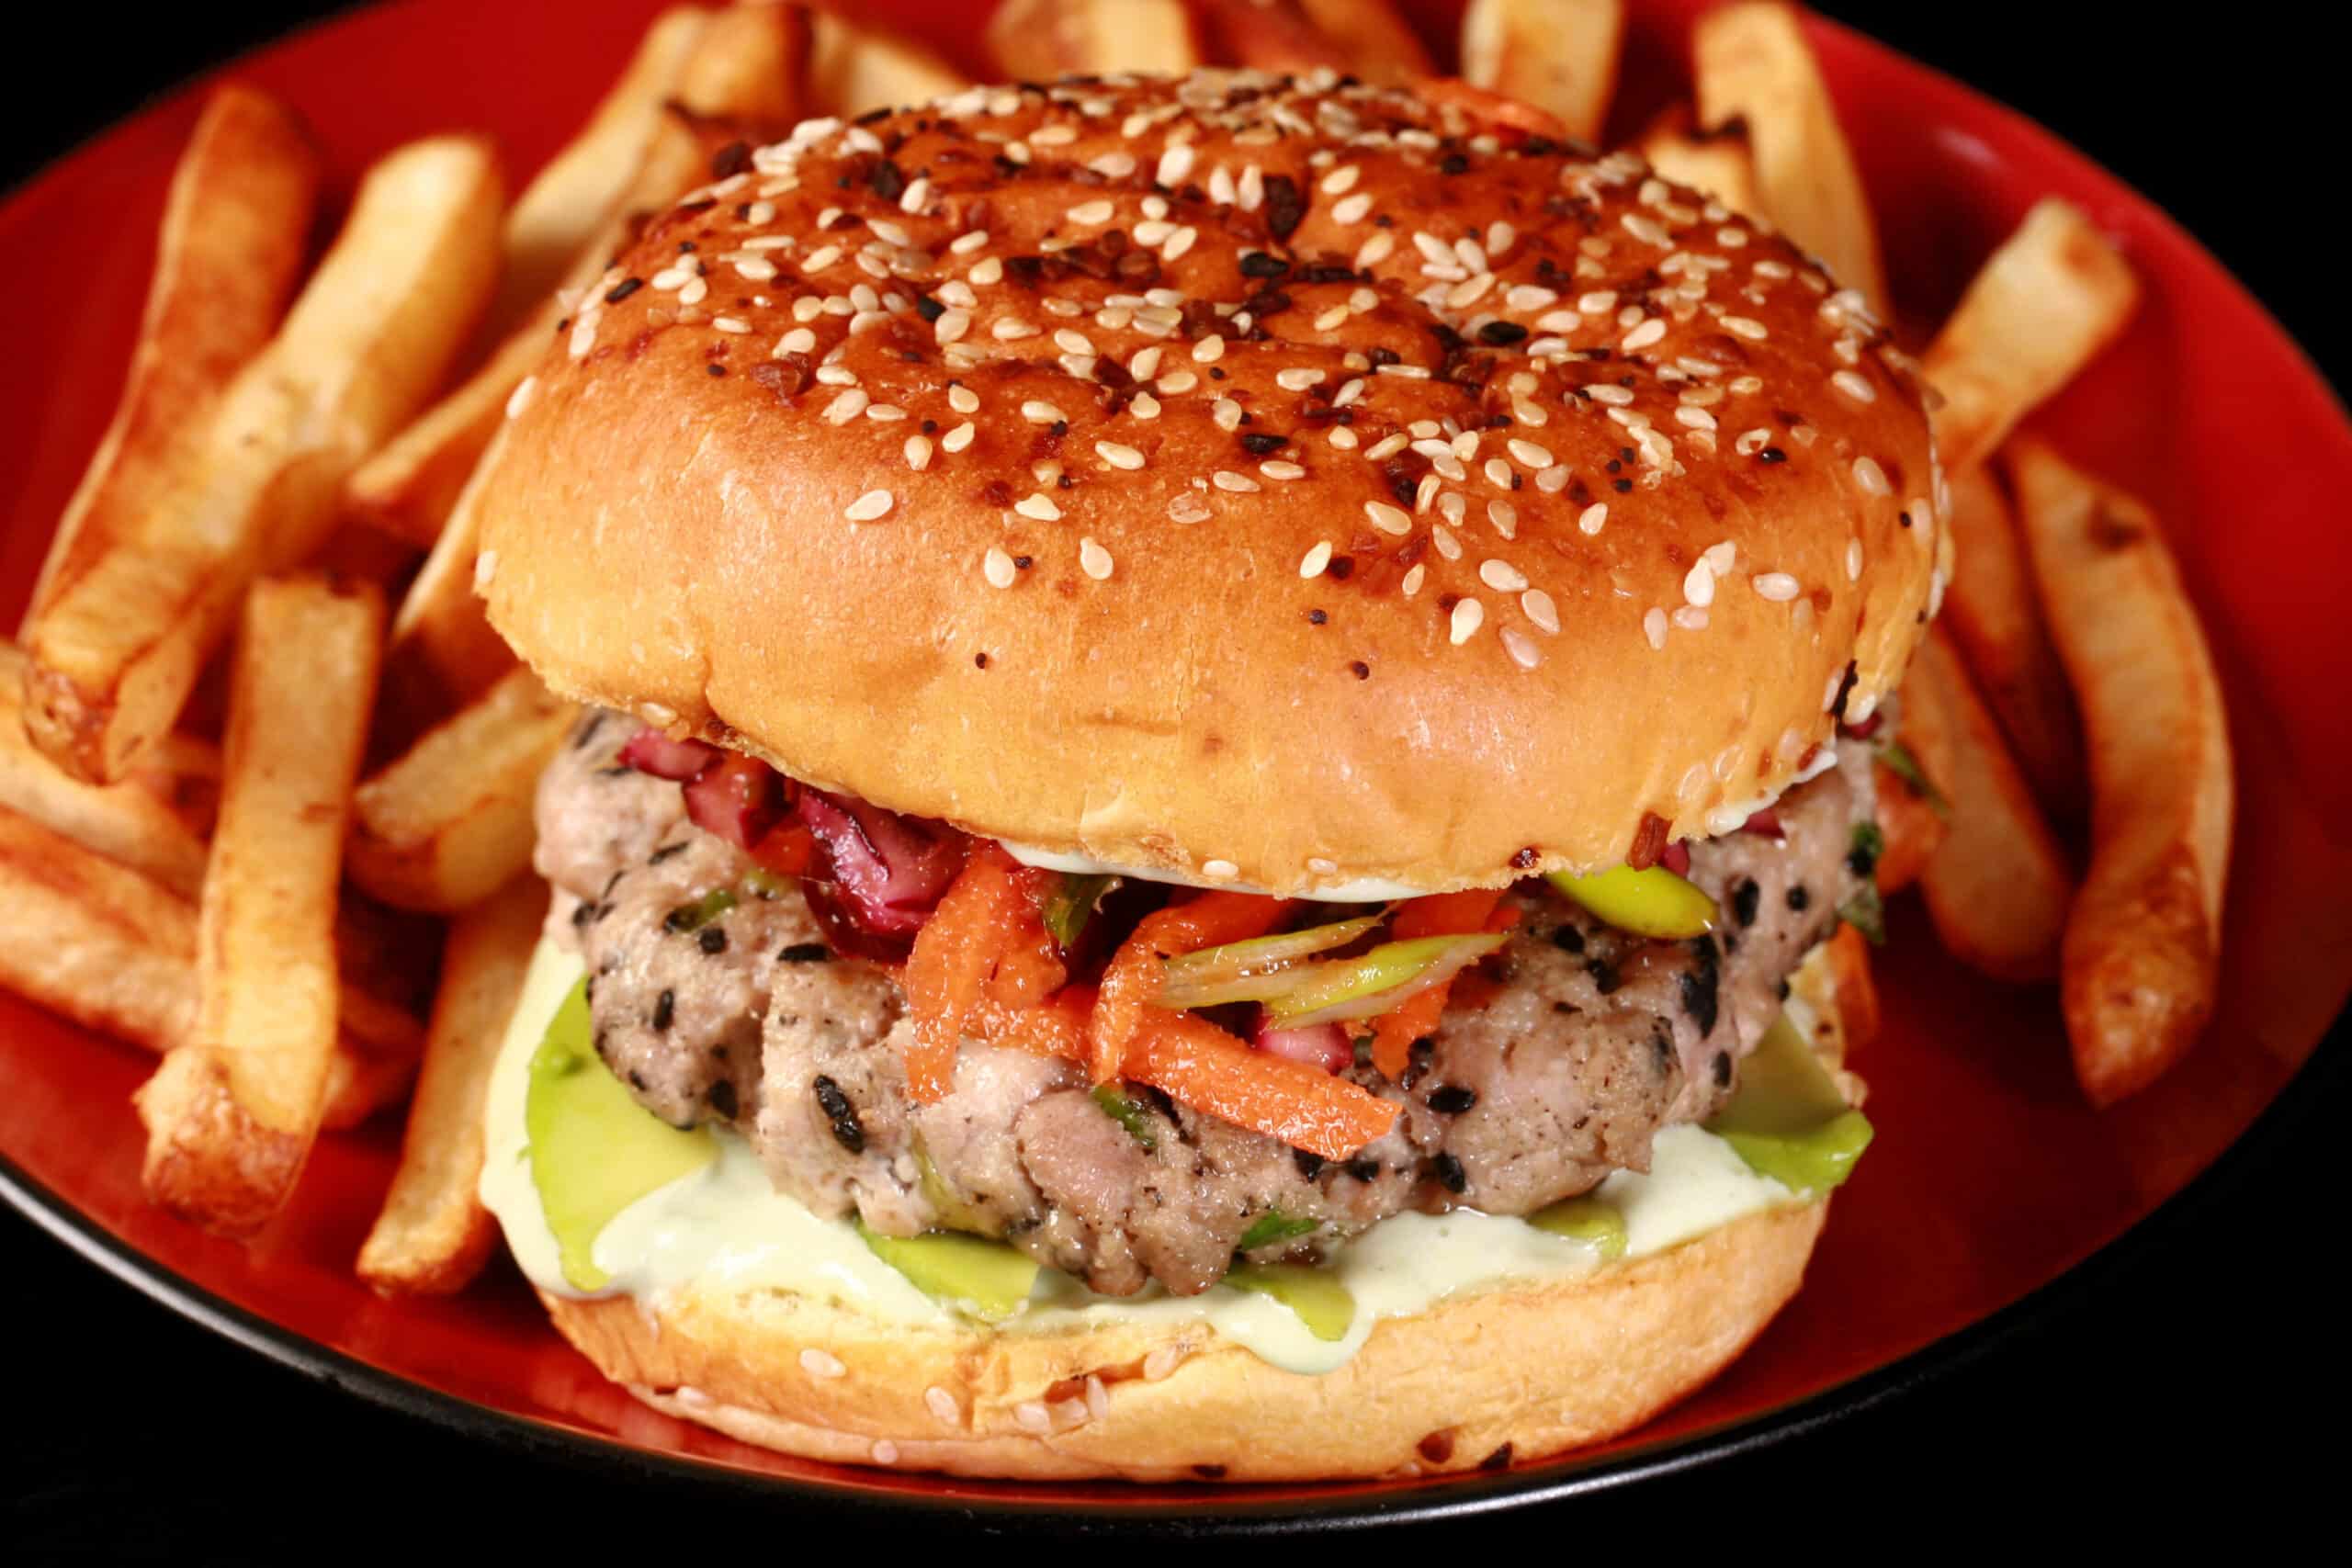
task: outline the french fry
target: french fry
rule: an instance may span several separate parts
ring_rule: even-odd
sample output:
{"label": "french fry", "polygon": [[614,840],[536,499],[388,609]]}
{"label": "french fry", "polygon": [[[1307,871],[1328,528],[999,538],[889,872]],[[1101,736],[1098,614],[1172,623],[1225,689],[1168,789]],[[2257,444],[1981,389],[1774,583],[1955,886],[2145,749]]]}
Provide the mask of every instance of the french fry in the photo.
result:
{"label": "french fry", "polygon": [[25,733],[20,703],[25,659],[13,644],[0,643],[0,804],[153,878],[186,897],[194,897],[202,882],[207,851],[201,835],[172,800],[177,792],[165,781],[160,790],[145,779],[128,779],[115,785],[92,785],[65,773],[31,746]]}
{"label": "french fry", "polygon": [[1875,226],[1860,177],[1795,6],[1763,0],[1749,0],[1709,12],[1699,20],[1692,35],[1698,122],[1711,130],[1744,119],[1750,141],[1763,216],[1823,262],[1838,284],[1860,290],[1872,310],[1883,314],[1890,308]]}
{"label": "french fry", "polygon": [[1939,617],[1966,660],[1978,689],[2010,741],[2014,754],[2051,817],[2061,821],[2079,820],[2084,814],[2086,784],[2079,721],[2066,678],[2048,632],[2011,508],[1996,478],[1979,465],[1949,477],[1952,511],[1950,529],[1955,558]]}
{"label": "french fry", "polygon": [[1867,1045],[1879,1032],[1883,1016],[1871,964],[1869,942],[1861,931],[1851,924],[1842,924],[1825,945],[1824,956],[1831,976],[1847,1052]]}
{"label": "french fry", "polygon": [[1892,896],[1917,882],[1946,836],[1948,803],[1927,794],[1882,761],[1874,768],[1876,818],[1885,843],[1877,862],[1876,879],[1881,895]]}
{"label": "french fry", "polygon": [[[0,806],[0,983],[95,1031],[162,1053],[186,1040],[196,1011],[195,956],[198,921],[196,906],[168,888],[26,816]],[[345,1039],[338,1055],[389,1064],[413,1060],[424,1045],[424,1027],[414,1019],[346,979],[340,995]],[[354,1034],[353,1024],[374,1020],[374,1032],[364,1041]]]}
{"label": "french fry", "polygon": [[521,989],[548,904],[546,886],[527,874],[456,920],[448,931],[436,1004],[397,1169],[380,1213],[358,1256],[358,1273],[386,1294],[447,1294],[461,1289],[479,1272],[494,1246],[498,1228],[476,1192],[485,1150],[481,1119],[490,1075]]}
{"label": "french fry", "polygon": [[495,275],[500,180],[486,143],[454,136],[416,142],[380,160],[363,183],[344,231],[271,343],[226,391],[196,455],[132,530],[68,581],[28,629],[27,720],[37,744],[69,771],[93,782],[114,782],[175,722],[206,660],[232,626],[243,591],[255,577],[309,557],[334,525],[342,481],[363,457],[413,412],[440,379],[487,297]]}
{"label": "french fry", "polygon": [[1182,73],[1199,63],[1189,17],[1181,0],[1006,0],[991,17],[985,32],[988,48],[998,68],[1009,79],[1047,82],[1067,74],[1099,74],[1132,71]]}
{"label": "french fry", "polygon": [[1745,123],[1736,118],[1706,132],[1698,130],[1690,105],[1679,103],[1663,111],[1645,131],[1635,145],[1659,176],[1713,197],[1733,212],[1753,216],[1760,211],[1753,157]]}
{"label": "french fry", "polygon": [[1624,17],[1622,0],[1472,0],[1463,18],[1460,43],[1462,76],[1471,84],[1535,106],[1557,119],[1571,138],[1596,146],[1600,143],[1615,88]]}
{"label": "french fry", "polygon": [[2068,863],[1989,713],[1978,699],[1961,660],[1939,626],[1920,642],[1904,685],[1904,735],[1925,754],[1945,759],[1939,782],[1952,804],[1948,834],[1923,871],[1919,883],[1928,911],[1945,947],[1963,963],[1997,978],[2018,981],[2043,980],[2055,974],[2074,884]]}
{"label": "french fry", "polygon": [[[615,157],[626,175],[571,247],[562,266],[540,274],[508,333],[467,378],[424,412],[350,476],[344,504],[353,517],[416,547],[432,549],[503,418],[509,399],[547,353],[558,323],[631,237],[644,215],[668,205],[707,173],[707,152],[693,130],[657,102],[634,148]],[[754,139],[781,133],[792,118],[809,45],[809,18],[797,6],[744,6],[713,17],[695,11],[691,43],[664,83],[672,101],[690,118],[733,126]],[[582,136],[557,158],[561,165],[613,139],[605,123],[608,112],[626,119],[618,101],[634,96],[636,78],[668,59],[673,12],[650,29],[636,62]],[[506,244],[511,255],[515,246],[513,229],[540,189],[537,181],[517,204]],[[386,675],[399,702],[406,672],[397,654]],[[568,174],[566,202],[577,200]],[[470,571],[469,546],[460,565]]]}
{"label": "french fry", "polygon": [[1983,266],[1922,359],[1923,374],[1946,400],[1932,417],[1939,453],[1947,472],[1963,471],[1989,456],[2027,412],[2064,386],[2120,333],[2136,308],[2140,288],[2128,263],[2077,208],[2052,197],[2037,203],[2018,228]]}
{"label": "french fry", "polygon": [[825,114],[853,116],[878,108],[909,106],[962,91],[968,84],[966,78],[928,49],[901,37],[865,28],[830,12],[816,13],[808,78],[815,109]]}
{"label": "french fry", "polygon": [[2157,520],[2143,503],[2075,469],[2042,441],[2013,441],[2005,454],[2050,629],[2081,705],[2088,740],[2093,827],[2090,865],[2064,931],[2062,998],[2078,1079],[2092,1103],[2103,1107],[2146,1087],[2189,1050],[2211,1015],[2218,984],[2222,908],[2234,807],[2233,761],[2221,688],[2203,634]]}
{"label": "french fry", "polygon": [[577,714],[571,705],[549,694],[529,670],[517,667],[474,704],[423,737],[413,749],[357,788],[348,854],[348,874],[365,891],[394,908],[453,913],[486,897],[528,867],[534,841],[532,811],[537,777]]}
{"label": "french fry", "polygon": [[583,246],[596,236],[628,190],[637,165],[661,122],[663,102],[673,96],[710,17],[690,5],[662,11],[649,26],[631,59],[578,133],[550,158],[518,196],[506,216],[503,231],[503,263],[498,290],[482,325],[485,335],[502,339],[517,328],[571,273]]}
{"label": "french fry", "polygon": [[334,943],[341,852],[380,657],[383,604],[372,583],[340,589],[319,579],[264,580],[249,593],[232,669],[222,804],[200,908],[197,960],[198,1011],[188,1039],[172,1050],[135,1099],[149,1140],[142,1177],[149,1198],[175,1213],[224,1235],[252,1235],[285,1203],[325,1112],[337,1032],[337,971]]}
{"label": "french fry", "polygon": [[1435,74],[1434,65],[1417,35],[1387,0],[1205,0],[1201,8],[1219,57],[1270,73],[1300,73],[1324,68],[1381,83],[1401,85]]}
{"label": "french fry", "polygon": [[28,609],[28,625],[71,582],[136,531],[141,517],[165,492],[175,462],[240,369],[266,344],[278,324],[304,262],[321,175],[320,157],[299,117],[266,93],[232,83],[209,99],[175,170],[158,241],[155,267],[124,389],[113,420],[60,522]]}

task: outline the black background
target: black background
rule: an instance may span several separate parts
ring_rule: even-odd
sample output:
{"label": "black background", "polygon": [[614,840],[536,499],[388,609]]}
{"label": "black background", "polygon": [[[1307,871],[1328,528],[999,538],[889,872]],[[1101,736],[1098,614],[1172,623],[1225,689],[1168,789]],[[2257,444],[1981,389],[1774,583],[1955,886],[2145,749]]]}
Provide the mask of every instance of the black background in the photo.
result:
{"label": "black background", "polygon": [[[1548,1555],[1589,1551],[1593,1524],[1657,1550],[1719,1538],[1749,1548],[1907,1553],[1980,1532],[2030,1552],[2140,1527],[2169,1531],[2200,1519],[2268,1533],[2292,1518],[2341,1512],[2345,1383],[2340,1131],[2352,1097],[2342,1022],[2325,1048],[2257,1131],[2157,1224],[2180,1229],[2153,1265],[2128,1244],[2079,1275],[2017,1337],[1922,1387],[1792,1443],[1608,1496],[1577,1499],[1531,1517],[1437,1526],[1412,1544],[1487,1544],[1511,1530]],[[803,1509],[646,1480],[619,1483],[360,1404],[217,1338],[114,1281],[14,1214],[0,1212],[0,1559],[219,1559],[539,1549],[558,1562],[643,1541],[660,1551],[797,1554],[847,1527]],[[1960,6],[1836,4],[1821,7],[2038,118],[2168,208],[2271,308],[2339,388],[2350,372],[2340,258],[2328,253],[2346,181],[2339,61],[2325,47],[2290,47],[2283,8],[2246,6],[2173,26],[2170,8],[1986,0]],[[332,6],[281,4],[49,9],[59,36],[34,69],[21,34],[0,119],[0,191],[175,82]],[[1886,1506],[1901,1510],[1900,1532],[1850,1522]]]}

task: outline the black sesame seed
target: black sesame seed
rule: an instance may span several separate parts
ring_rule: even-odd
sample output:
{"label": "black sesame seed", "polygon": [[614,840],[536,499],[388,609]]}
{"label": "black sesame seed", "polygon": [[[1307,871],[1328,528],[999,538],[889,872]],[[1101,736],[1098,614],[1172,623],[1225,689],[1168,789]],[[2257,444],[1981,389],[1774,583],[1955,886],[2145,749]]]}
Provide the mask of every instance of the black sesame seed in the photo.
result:
{"label": "black sesame seed", "polygon": [[1605,996],[1612,993],[1622,985],[1622,976],[1614,964],[1604,959],[1595,958],[1587,963],[1586,969],[1600,994]]}
{"label": "black sesame seed", "polygon": [[1576,926],[1564,924],[1554,931],[1551,939],[1555,945],[1565,952],[1580,954],[1585,952],[1586,942],[1583,933]]}
{"label": "black sesame seed", "polygon": [[727,179],[752,167],[752,151],[748,141],[738,140],[722,146],[712,155],[711,169],[713,180]]}
{"label": "black sesame seed", "polygon": [[1239,262],[1239,269],[1244,276],[1259,279],[1275,279],[1286,276],[1291,269],[1288,263],[1268,253],[1253,251],[1244,254]]}
{"label": "black sesame seed", "polygon": [[1524,341],[1529,335],[1526,328],[1514,322],[1498,320],[1487,321],[1479,330],[1477,335],[1481,342],[1491,346],[1508,346]]}
{"label": "black sesame seed", "polygon": [[697,939],[701,951],[707,955],[718,955],[726,952],[729,944],[725,929],[715,924],[704,928],[698,934]]}
{"label": "black sesame seed", "polygon": [[836,1141],[852,1155],[862,1154],[865,1145],[865,1139],[862,1124],[854,1107],[831,1077],[820,1075],[813,1078],[812,1089],[815,1097],[827,1117]]}
{"label": "black sesame seed", "polygon": [[1784,898],[1788,908],[1793,911],[1803,911],[1808,908],[1810,901],[1809,890],[1804,885],[1793,885],[1788,890]]}
{"label": "black sesame seed", "polygon": [[1243,446],[1254,456],[1265,457],[1280,449],[1289,442],[1286,435],[1272,433],[1245,433],[1238,437]]}
{"label": "black sesame seed", "polygon": [[722,365],[711,363],[706,366],[707,374],[713,378],[724,378],[728,373],[727,368]]}
{"label": "black sesame seed", "polygon": [[1731,900],[1734,916],[1738,925],[1743,928],[1752,926],[1756,918],[1760,896],[1760,886],[1752,878],[1742,878],[1732,889]]}
{"label": "black sesame seed", "polygon": [[606,292],[605,299],[606,303],[617,303],[626,299],[644,287],[644,278],[633,276],[628,277]]}
{"label": "black sesame seed", "polygon": [[780,962],[794,964],[827,962],[831,956],[829,948],[822,942],[799,942],[788,945],[782,949],[778,955]]}
{"label": "black sesame seed", "polygon": [[1349,666],[1351,672],[1360,681],[1368,680],[1371,673],[1370,666],[1363,660],[1353,660]]}
{"label": "black sesame seed", "polygon": [[1320,608],[1312,608],[1306,614],[1306,617],[1310,625],[1322,626],[1328,623],[1328,613]]}
{"label": "black sesame seed", "polygon": [[651,1028],[658,1032],[666,1032],[672,1025],[674,1016],[674,992],[665,988],[659,996],[650,1020]]}
{"label": "black sesame seed", "polygon": [[1446,1084],[1432,1091],[1424,1101],[1431,1111],[1443,1114],[1453,1115],[1466,1112],[1476,1105],[1478,1097],[1475,1090],[1465,1086]]}
{"label": "black sesame seed", "polygon": [[937,321],[945,311],[947,306],[929,294],[919,296],[916,301],[916,309],[922,319],[928,323]]}
{"label": "black sesame seed", "polygon": [[1786,461],[1786,452],[1776,446],[1767,446],[1758,453],[1758,461],[1767,464],[1778,464]]}
{"label": "black sesame seed", "polygon": [[1446,155],[1439,164],[1440,173],[1450,177],[1466,173],[1470,166],[1468,157],[1459,152],[1453,152]]}
{"label": "black sesame seed", "polygon": [[989,668],[990,661],[989,655],[984,651],[974,654],[974,663],[977,669],[985,670]]}
{"label": "black sesame seed", "polygon": [[1449,1152],[1442,1151],[1430,1158],[1428,1164],[1429,1176],[1453,1194],[1459,1195],[1466,1191],[1467,1180],[1466,1172],[1458,1157]]}
{"label": "black sesame seed", "polygon": [[1620,494],[1629,493],[1633,487],[1632,481],[1624,479],[1620,479],[1613,481],[1612,486],[1613,490]]}

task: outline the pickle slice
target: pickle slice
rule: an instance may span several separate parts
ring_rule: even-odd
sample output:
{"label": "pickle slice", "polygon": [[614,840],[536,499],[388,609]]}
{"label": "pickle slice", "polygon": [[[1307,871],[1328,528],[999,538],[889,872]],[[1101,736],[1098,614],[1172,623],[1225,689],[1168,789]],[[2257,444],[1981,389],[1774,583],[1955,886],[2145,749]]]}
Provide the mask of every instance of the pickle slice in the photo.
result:
{"label": "pickle slice", "polygon": [[1613,928],[1646,937],[1672,940],[1693,938],[1713,930],[1719,914],[1714,900],[1687,879],[1659,865],[1642,869],[1620,866],[1583,876],[1563,872],[1549,873],[1546,879],[1560,892]]}

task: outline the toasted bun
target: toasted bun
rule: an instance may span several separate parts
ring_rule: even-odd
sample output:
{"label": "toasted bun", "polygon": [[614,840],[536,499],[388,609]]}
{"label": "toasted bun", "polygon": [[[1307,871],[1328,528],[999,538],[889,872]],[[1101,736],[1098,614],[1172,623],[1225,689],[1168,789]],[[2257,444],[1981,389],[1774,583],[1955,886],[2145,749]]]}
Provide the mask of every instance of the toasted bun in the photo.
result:
{"label": "toasted bun", "polygon": [[[1685,1244],[1569,1280],[1499,1287],[1450,1298],[1420,1315],[1381,1320],[1351,1360],[1319,1377],[1283,1371],[1205,1325],[1115,1324],[1071,1334],[911,1331],[798,1294],[699,1284],[652,1301],[541,1296],[560,1330],[605,1374],[653,1406],[767,1449],[831,1462],[884,1464],[993,1478],[1301,1481],[1475,1468],[1500,1452],[1525,1461],[1600,1441],[1637,1426],[1703,1384],[1743,1350],[1795,1292],[1828,1209],[1825,1201],[1755,1212]],[[1792,979],[1826,1059],[1841,1062],[1845,1042],[1835,966],[1820,948]]]}
{"label": "toasted bun", "polygon": [[515,406],[502,457],[479,491],[481,581],[494,625],[558,691],[743,747],[800,778],[1018,843],[1179,877],[1296,892],[1371,877],[1425,890],[1623,862],[1638,834],[1721,832],[1786,784],[1843,711],[1858,717],[1900,678],[1930,598],[1940,488],[1917,389],[1872,321],[1792,246],[1616,154],[1601,160],[1406,93],[1208,72],[1177,83],[987,89],[854,127],[818,121],[659,220],[586,299]]}

